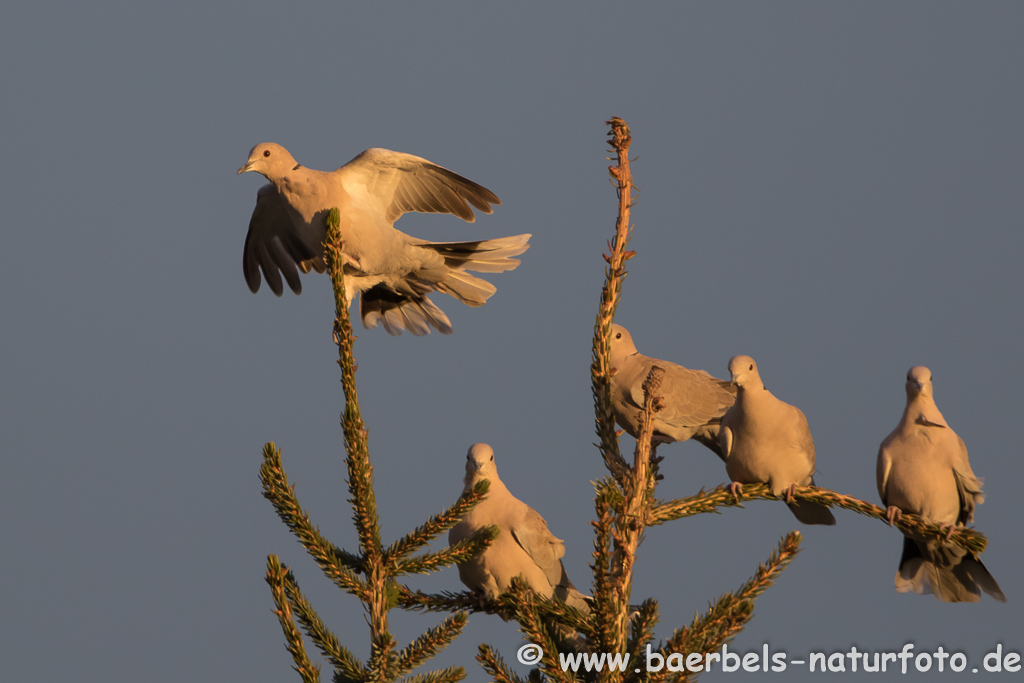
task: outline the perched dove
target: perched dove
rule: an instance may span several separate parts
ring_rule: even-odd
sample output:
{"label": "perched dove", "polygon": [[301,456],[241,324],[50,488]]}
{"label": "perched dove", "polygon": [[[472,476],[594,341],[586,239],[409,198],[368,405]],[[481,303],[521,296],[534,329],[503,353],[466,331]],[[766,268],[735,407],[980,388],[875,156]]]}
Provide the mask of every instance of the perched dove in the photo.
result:
{"label": "perched dove", "polygon": [[795,485],[814,485],[815,449],[806,417],[801,410],[780,400],[764,387],[754,360],[748,356],[738,355],[730,360],[728,368],[737,391],[736,401],[722,419],[721,445],[728,475],[732,481],[731,488],[735,494],[747,483],[767,483],[775,496],[786,490],[787,504],[798,520],[806,524],[835,525],[835,519],[827,507],[806,501],[796,502],[792,497]]}
{"label": "perched dove", "polygon": [[[983,503],[982,482],[971,470],[965,443],[948,425],[933,401],[932,375],[928,367],[916,366],[909,370],[906,383],[907,403],[899,424],[880,445],[877,462],[877,483],[880,496],[889,513],[890,523],[904,512],[916,514],[931,522],[949,526],[950,535],[955,525],[964,525],[972,521],[975,505]],[[895,580],[897,592],[934,593],[939,600],[946,602],[979,602],[981,589],[998,601],[1006,602],[1005,596],[978,556],[960,547],[937,540],[907,535]]]}
{"label": "perched dove", "polygon": [[285,148],[272,142],[256,145],[238,172],[257,171],[271,181],[259,188],[244,247],[243,272],[251,292],[259,291],[261,268],[271,290],[279,296],[283,293],[282,276],[296,294],[302,293],[298,270],[324,272],[326,216],[333,207],[339,208],[348,304],[359,294],[363,327],[372,328],[381,322],[390,334],[397,335],[405,328],[415,335],[429,334],[430,326],[447,335],[452,331],[449,319],[426,295],[436,290],[447,293],[470,306],[481,306],[497,289],[491,284],[465,271],[500,272],[514,269],[521,261],[512,258],[528,249],[529,234],[481,241],[459,242],[432,242],[415,238],[395,229],[392,224],[407,211],[453,214],[471,223],[476,218],[469,204],[488,215],[500,200],[486,188],[418,156],[376,148],[367,150],[331,173],[309,169],[299,165]]}
{"label": "perched dove", "polygon": [[612,406],[616,423],[636,439],[640,429],[640,416],[644,403],[643,384],[655,364],[665,372],[659,392],[664,401],[664,407],[654,415],[654,440],[669,443],[693,438],[721,456],[718,434],[722,417],[735,400],[735,391],[729,382],[717,379],[702,370],[691,370],[673,363],[644,356],[638,352],[629,332],[622,325],[613,324],[611,330],[610,353],[609,360],[615,372],[612,378],[611,389]]}
{"label": "perched dove", "polygon": [[469,512],[449,533],[449,546],[470,537],[480,529],[494,524],[501,532],[483,553],[458,566],[461,581],[473,591],[492,600],[508,589],[512,578],[521,574],[535,592],[547,598],[556,598],[570,606],[589,612],[588,598],[577,591],[567,576],[561,561],[565,551],[564,542],[553,535],[541,515],[511,494],[497,475],[492,447],[481,442],[470,446],[466,462],[465,490],[469,490],[484,478],[491,482],[486,498]]}

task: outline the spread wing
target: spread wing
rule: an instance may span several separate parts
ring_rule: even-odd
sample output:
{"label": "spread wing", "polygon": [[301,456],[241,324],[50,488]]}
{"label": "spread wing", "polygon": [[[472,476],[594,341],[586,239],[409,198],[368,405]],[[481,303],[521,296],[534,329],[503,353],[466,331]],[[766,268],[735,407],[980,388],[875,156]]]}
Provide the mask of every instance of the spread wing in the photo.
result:
{"label": "spread wing", "polygon": [[346,191],[356,200],[371,205],[392,223],[405,213],[412,211],[426,213],[450,213],[470,223],[476,220],[471,206],[488,215],[493,212],[492,206],[501,204],[500,199],[486,188],[460,175],[420,157],[380,148],[372,148],[363,152],[336,171]]}
{"label": "spread wing", "polygon": [[255,294],[261,286],[261,270],[271,290],[279,297],[283,294],[282,276],[295,294],[302,293],[298,269],[308,273],[311,268],[323,273],[324,266],[322,260],[303,243],[295,231],[284,201],[273,184],[267,183],[257,191],[257,201],[250,222],[243,250],[243,274],[250,290]]}

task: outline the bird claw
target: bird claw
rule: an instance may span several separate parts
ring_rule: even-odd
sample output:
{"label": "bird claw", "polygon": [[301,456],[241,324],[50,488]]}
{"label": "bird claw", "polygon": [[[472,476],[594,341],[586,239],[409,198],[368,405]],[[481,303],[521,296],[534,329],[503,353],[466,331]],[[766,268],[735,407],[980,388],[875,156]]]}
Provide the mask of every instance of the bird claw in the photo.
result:
{"label": "bird claw", "polygon": [[735,501],[737,504],[739,501],[739,495],[742,491],[742,483],[734,481],[728,487],[730,492],[736,500]]}
{"label": "bird claw", "polygon": [[945,542],[949,542],[952,536],[955,529],[955,524],[949,524],[947,525],[941,525],[941,527],[947,529],[945,537]]}
{"label": "bird claw", "polygon": [[794,502],[795,483],[790,485],[786,490],[785,488],[785,494],[784,498],[786,503],[790,504]]}
{"label": "bird claw", "polygon": [[340,251],[343,269],[346,265],[359,272],[363,272],[362,264],[358,259],[342,251]]}
{"label": "bird claw", "polygon": [[886,516],[889,526],[893,525],[894,521],[899,521],[902,515],[902,511],[898,507],[894,506],[889,506],[887,509],[887,514]]}

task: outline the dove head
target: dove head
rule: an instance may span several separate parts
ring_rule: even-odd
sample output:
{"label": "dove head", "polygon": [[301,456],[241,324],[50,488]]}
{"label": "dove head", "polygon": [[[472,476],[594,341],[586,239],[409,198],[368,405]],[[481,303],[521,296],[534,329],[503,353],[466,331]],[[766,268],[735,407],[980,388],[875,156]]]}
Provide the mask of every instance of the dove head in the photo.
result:
{"label": "dove head", "polygon": [[920,395],[927,397],[932,397],[932,373],[926,366],[916,366],[909,369],[907,376],[906,390],[908,397],[914,397]]}
{"label": "dove head", "polygon": [[485,443],[476,443],[470,447],[467,455],[465,483],[467,489],[483,479],[498,480],[492,447]]}
{"label": "dove head", "polygon": [[732,358],[728,365],[732,383],[740,388],[763,388],[763,384],[759,375],[756,363],[751,357],[744,355],[737,355]]}
{"label": "dove head", "polygon": [[610,350],[609,360],[614,364],[628,356],[637,353],[637,350],[629,332],[622,326],[614,323],[611,327]]}
{"label": "dove head", "polygon": [[298,164],[285,148],[275,143],[261,143],[252,148],[246,163],[238,170],[238,174],[251,171],[259,172],[270,180],[276,177],[280,177],[295,169]]}

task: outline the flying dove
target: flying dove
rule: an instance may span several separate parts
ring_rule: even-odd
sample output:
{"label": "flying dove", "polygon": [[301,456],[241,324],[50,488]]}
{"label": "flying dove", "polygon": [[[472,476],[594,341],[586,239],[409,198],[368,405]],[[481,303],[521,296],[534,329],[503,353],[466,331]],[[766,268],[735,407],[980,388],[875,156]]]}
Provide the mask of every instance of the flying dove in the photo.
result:
{"label": "flying dove", "polygon": [[638,352],[629,332],[622,325],[612,324],[609,361],[614,370],[611,382],[611,397],[615,422],[636,439],[640,429],[640,417],[644,403],[643,385],[652,367],[656,365],[664,371],[660,392],[665,406],[654,415],[654,441],[669,443],[693,438],[721,456],[718,434],[721,418],[735,401],[735,391],[729,382],[717,379],[702,370],[692,370],[673,363],[644,356]]}
{"label": "flying dove", "polygon": [[285,148],[272,142],[255,145],[238,174],[254,170],[271,181],[259,189],[243,251],[243,274],[252,293],[259,291],[261,268],[271,290],[278,296],[283,294],[282,276],[294,293],[302,293],[298,270],[324,272],[326,218],[331,208],[339,208],[348,305],[359,293],[361,319],[366,329],[381,323],[392,336],[407,328],[414,335],[429,334],[431,326],[446,335],[452,332],[450,320],[426,295],[434,291],[445,292],[472,307],[481,306],[497,289],[490,283],[466,272],[500,272],[515,269],[521,261],[511,258],[529,249],[529,234],[480,241],[458,242],[432,242],[415,238],[395,229],[392,224],[406,212],[450,213],[470,223],[476,219],[470,205],[488,215],[500,201],[490,190],[423,158],[379,148],[368,149],[331,173],[300,166]]}
{"label": "flying dove", "polygon": [[[877,485],[883,504],[887,507],[890,523],[904,512],[916,514],[929,521],[948,527],[950,535],[955,525],[964,525],[972,521],[975,505],[983,503],[982,481],[972,472],[965,443],[949,426],[933,401],[932,372],[922,365],[909,369],[906,382],[907,403],[899,424],[880,445],[877,462]],[[943,602],[979,602],[981,589],[998,601],[1006,602],[1005,596],[978,556],[956,545],[910,535],[905,533],[904,546],[895,580],[897,592],[932,593]]]}
{"label": "flying dove", "polygon": [[486,443],[476,443],[468,451],[464,484],[467,492],[483,479],[489,479],[490,485],[486,498],[472,509],[449,533],[449,546],[470,537],[477,531],[491,525],[497,526],[500,532],[491,545],[478,555],[458,566],[461,581],[473,592],[492,600],[508,590],[512,578],[521,574],[535,592],[547,598],[556,598],[570,606],[589,612],[588,599],[575,588],[567,576],[561,561],[565,551],[564,542],[553,535],[541,515],[511,494],[499,477],[495,466],[493,449]]}
{"label": "flying dove", "polygon": [[795,485],[814,485],[815,449],[806,417],[801,410],[780,400],[764,387],[754,360],[748,356],[738,355],[730,360],[728,368],[737,393],[736,401],[722,419],[720,439],[727,472],[732,481],[730,488],[736,496],[744,483],[767,483],[775,496],[785,491],[787,504],[798,520],[806,524],[833,525],[837,522],[827,507],[806,501],[797,502],[792,498]]}

